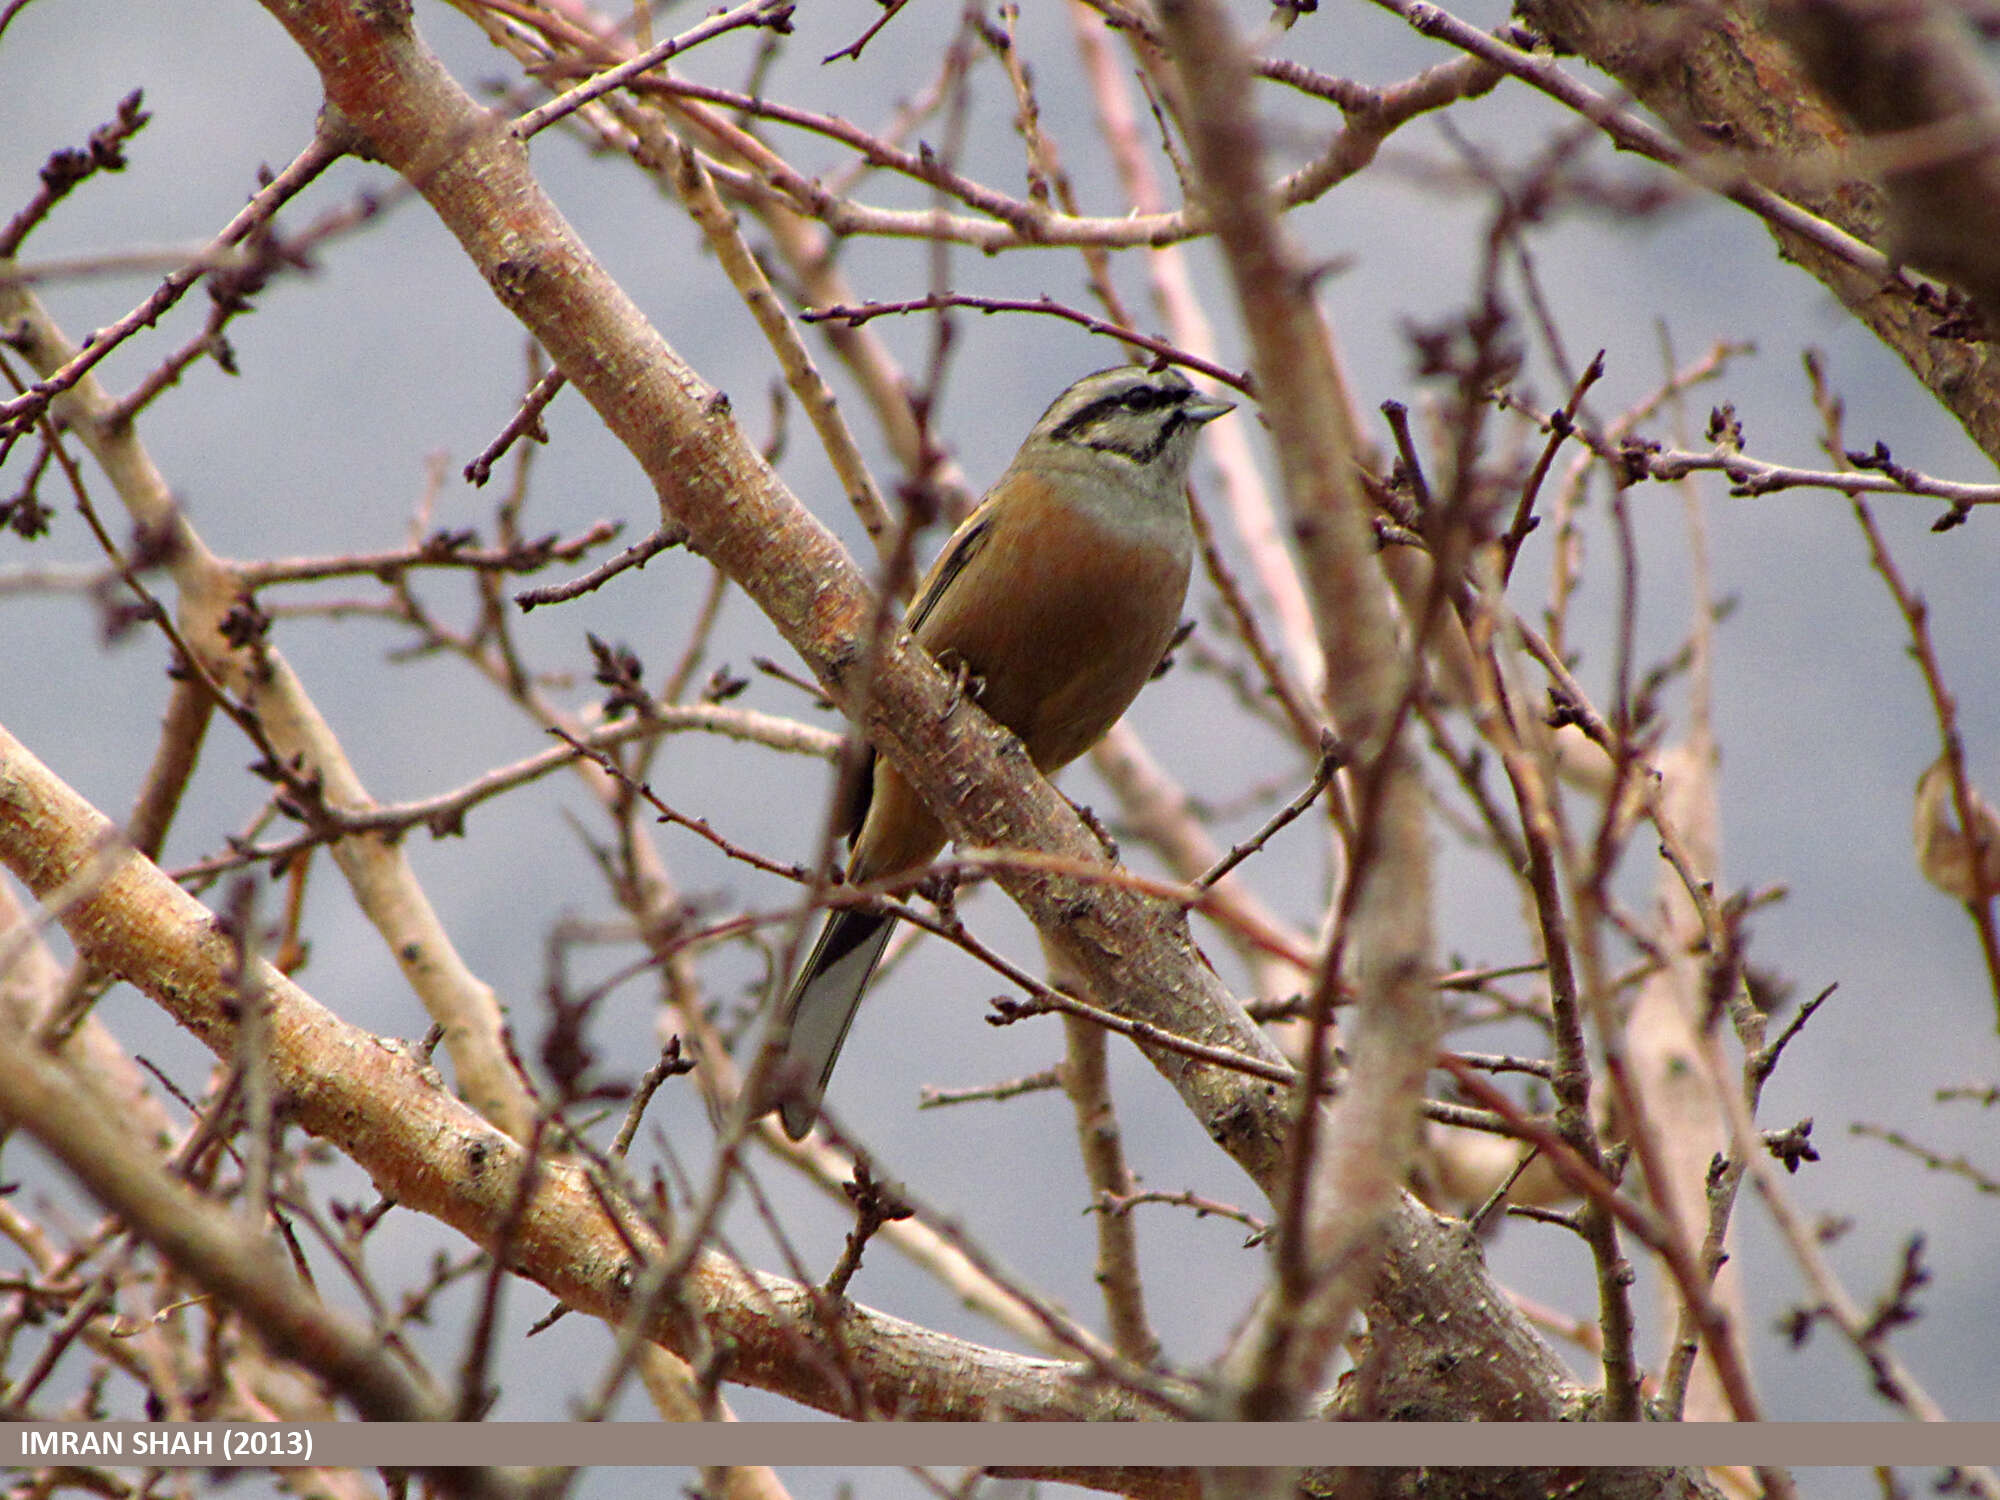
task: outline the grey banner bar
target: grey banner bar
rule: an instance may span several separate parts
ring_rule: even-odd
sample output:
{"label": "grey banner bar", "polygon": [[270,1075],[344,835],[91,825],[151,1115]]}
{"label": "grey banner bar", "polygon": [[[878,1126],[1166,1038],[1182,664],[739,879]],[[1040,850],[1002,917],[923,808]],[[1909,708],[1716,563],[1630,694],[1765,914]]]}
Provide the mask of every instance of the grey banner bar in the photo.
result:
{"label": "grey banner bar", "polygon": [[2000,1458],[2000,1423],[1574,1424],[1130,1424],[774,1423],[198,1424],[105,1422],[62,1424],[0,1424],[0,1467],[92,1463],[119,1467],[205,1465],[419,1466],[476,1463],[500,1465],[995,1465],[1048,1464],[1113,1466],[1322,1465],[1396,1466],[1430,1464],[1541,1466],[1980,1464]]}

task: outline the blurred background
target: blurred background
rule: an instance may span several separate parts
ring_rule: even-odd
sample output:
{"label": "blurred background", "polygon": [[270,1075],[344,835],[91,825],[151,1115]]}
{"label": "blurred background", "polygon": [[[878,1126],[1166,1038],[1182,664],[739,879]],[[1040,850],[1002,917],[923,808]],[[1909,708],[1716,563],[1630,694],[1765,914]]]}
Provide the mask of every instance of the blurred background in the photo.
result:
{"label": "blurred background", "polygon": [[[1810,1115],[1821,1160],[1789,1182],[1807,1212],[1853,1220],[1828,1254],[1864,1304],[1889,1288],[1913,1233],[1933,1276],[1893,1346],[1956,1419],[1999,1418],[2000,1276],[1994,1198],[1853,1128],[1892,1128],[1996,1171],[1992,1114],[1932,1096],[2000,1075],[1994,1009],[1971,924],[1918,874],[1911,852],[1911,793],[1938,735],[1903,629],[1843,497],[1813,490],[1737,499],[1709,483],[1704,511],[1717,595],[1733,603],[1716,641],[1724,886],[1786,892],[1752,919],[1753,957],[1807,996],[1838,983],[1765,1092],[1766,1129]],[[238,375],[200,362],[142,418],[141,435],[209,546],[236,557],[373,551],[402,544],[438,473],[431,525],[484,525],[494,504],[458,472],[510,419],[527,376],[524,336],[420,201],[404,201],[268,289],[230,331]],[[122,315],[311,138],[317,79],[277,24],[252,4],[35,0],[0,35],[0,204],[24,203],[50,150],[80,143],[137,87],[152,118],[121,174],[94,177],[31,238],[30,264],[144,248],[169,258],[140,275],[53,279],[37,289],[73,338]],[[1812,281],[1779,262],[1761,224],[1596,142],[1581,160],[1610,181],[1663,191],[1645,216],[1572,209],[1531,232],[1537,271],[1574,359],[1607,351],[1595,409],[1616,414],[1661,383],[1663,337],[1683,362],[1722,340],[1754,346],[1691,399],[1690,448],[1712,403],[1732,402],[1753,456],[1825,467],[1800,353],[1817,348],[1847,409],[1849,447],[1885,442],[1903,465],[1981,483],[1991,468],[1904,369]],[[1053,1018],[996,1030],[981,1018],[997,984],[957,953],[923,943],[870,998],[829,1096],[836,1114],[917,1192],[1076,1315],[1095,1317],[1086,1193],[1061,1096],[918,1112],[919,1089],[982,1084],[1048,1067],[1062,1047]],[[1294,217],[1295,231],[1332,267],[1323,296],[1363,411],[1393,398],[1425,410],[1409,332],[1462,312],[1493,208],[1467,163],[1515,170],[1571,119],[1516,84],[1396,135],[1379,163]],[[144,630],[107,644],[89,598],[38,588],[31,572],[99,565],[80,519],[64,511],[39,543],[0,536],[0,722],[113,818],[131,806],[165,701],[165,643]],[[382,666],[404,635],[370,618],[280,620],[275,636],[379,801],[429,796],[544,747],[541,732],[461,666],[433,656]],[[410,839],[410,854],[462,954],[536,1037],[551,923],[606,915],[580,789],[560,776],[475,810],[462,840]],[[535,168],[585,242],[760,440],[770,431],[772,359],[677,205],[557,131],[534,142]],[[1925,598],[1977,782],[2000,788],[2000,597],[1988,514],[1933,535],[1934,505],[1889,497],[1875,507],[1903,573]],[[960,316],[935,428],[975,489],[991,481],[1054,392],[1120,351],[1052,318]],[[775,858],[813,858],[831,771],[819,763],[685,735],[665,742],[651,780],[666,800]],[[955,6],[914,3],[858,59],[820,64],[880,14],[863,0],[806,3],[768,93],[878,127],[960,22]],[[1752,1290],[1754,1371],[1773,1420],[1888,1419],[1854,1356],[1823,1329],[1795,1348],[1779,1325],[1808,1295],[1749,1191],[1737,1211],[1737,1262]],[[1243,1318],[1263,1267],[1238,1226],[1157,1207],[1139,1211],[1154,1315],[1171,1360],[1201,1365]],[[518,627],[540,665],[568,664],[578,705],[595,698],[585,632],[630,646],[658,677],[703,597],[706,566],[678,552]],[[657,518],[645,478],[572,392],[549,409],[524,529],[570,535],[610,518],[636,540]],[[1228,699],[1215,678],[1184,668],[1142,695],[1131,722],[1194,793],[1230,805],[1269,780],[1289,796],[1305,779],[1284,746],[1204,733]],[[416,1039],[429,1023],[327,864],[310,891],[308,991],[357,1026]],[[1259,1206],[1148,1066],[1114,1044],[1114,1082],[1143,1185]],[[548,1297],[523,1283],[509,1290],[498,1418],[559,1419],[609,1355],[605,1329],[576,1316],[525,1342]],[[1281,50],[1317,68],[1377,85],[1448,55],[1378,8],[1342,2],[1301,18]],[[1680,498],[1660,486],[1631,492],[1642,560],[1640,642],[1646,660],[1670,654],[1689,626],[1688,529]],[[1513,894],[1440,832],[1438,935],[1447,963],[1522,962]],[[241,771],[254,751],[220,721],[163,863],[192,861],[244,826],[263,791]],[[1487,1251],[1501,1281],[1578,1318],[1594,1317],[1584,1248],[1561,1230],[1510,1221]],[[954,252],[946,279],[960,291],[1083,302],[1080,262],[1057,251]],[[851,1290],[869,1305],[985,1343],[1009,1340],[878,1244]],[[839,726],[750,661],[796,663],[752,607],[730,595],[711,659],[752,679],[740,702]],[[1090,141],[1085,90],[1066,74],[1068,21],[1049,5],[1016,22],[1054,140]],[[717,910],[778,908],[796,897],[677,829],[659,835],[682,889]],[[847,1211],[769,1159],[756,1166],[780,1223],[817,1276],[839,1255]],[[1021,179],[1006,82],[989,66],[973,90],[964,168],[1013,192]],[[1304,923],[1324,904],[1317,824],[1305,818],[1260,857],[1259,891]],[[97,1013],[165,1073],[198,1090],[209,1056],[122,987]],[[881,300],[923,295],[937,274],[927,245],[857,239],[841,251],[853,283]],[[649,989],[630,986],[597,1014],[591,1039],[609,1073],[635,1077],[659,1045]],[[860,557],[864,543],[805,424],[792,412],[780,472]],[[468,87],[517,76],[460,15],[420,4],[419,28]],[[1587,686],[1608,682],[1614,575],[1604,541],[1571,631]],[[429,1220],[394,1214],[374,1243],[388,1282],[469,1247]],[[122,390],[200,324],[199,294],[106,364],[106,384]],[[291,227],[389,183],[381,169],[343,161],[280,220]],[[981,937],[1033,964],[1032,935],[1003,897],[983,891],[966,908]],[[803,1495],[918,1493],[908,1476],[787,1470]],[[650,1120],[696,1160],[708,1128],[692,1090],[667,1088]],[[748,949],[704,967],[721,1000],[756,1004],[763,969]],[[755,43],[730,36],[685,63],[687,74],[739,86]],[[913,371],[929,358],[934,325],[918,317],[875,325]],[[1117,201],[1107,165],[1080,148],[1065,163],[1095,212]],[[775,1266],[766,1230],[739,1200],[724,1231],[753,1263]],[[732,1385],[724,1394],[745,1419],[812,1416],[780,1399]],[[450,1370],[459,1285],[440,1299],[430,1355]],[[1859,1470],[1801,1474],[1811,1494],[1875,1493]],[[586,1494],[656,1493],[666,1477],[599,1472]],[[822,140],[787,138],[797,163],[831,170],[840,154]],[[5,1173],[61,1197],[17,1139]],[[1566,393],[1533,358],[1521,384],[1552,406]],[[1516,600],[1536,600],[1545,563],[1531,538]],[[462,580],[425,581],[442,610],[473,608]],[[917,189],[878,177],[869,200],[922,207]],[[1466,0],[1457,13],[1484,27],[1506,18],[1494,0]],[[1133,303],[1146,306],[1137,259],[1114,267]],[[1104,807],[1083,765],[1064,789]],[[1242,366],[1238,329],[1222,325],[1223,358]],[[657,19],[662,36],[696,19],[680,6]],[[651,1415],[635,1386],[618,1414]]]}

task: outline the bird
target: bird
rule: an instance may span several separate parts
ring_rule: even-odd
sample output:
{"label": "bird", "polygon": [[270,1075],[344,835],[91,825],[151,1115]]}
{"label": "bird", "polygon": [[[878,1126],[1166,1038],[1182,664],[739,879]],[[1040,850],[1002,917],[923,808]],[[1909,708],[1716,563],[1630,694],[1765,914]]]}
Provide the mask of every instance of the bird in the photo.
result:
{"label": "bird", "polygon": [[[1179,628],[1195,544],[1186,490],[1197,433],[1235,404],[1206,396],[1171,366],[1126,365],[1087,374],[1058,395],[1034,425],[1007,469],[947,541],[918,588],[903,625],[913,639],[959,678],[982,709],[1021,740],[1038,771],[1050,777],[1102,739],[1158,670]],[[783,1054],[770,1073],[759,1115],[775,1107],[791,1140],[809,1134],[842,1044],[894,924],[885,913],[850,906],[833,911],[775,1016]],[[869,750],[844,830],[852,839],[846,879],[856,884],[908,875],[926,867],[946,843],[946,831],[893,764]]]}

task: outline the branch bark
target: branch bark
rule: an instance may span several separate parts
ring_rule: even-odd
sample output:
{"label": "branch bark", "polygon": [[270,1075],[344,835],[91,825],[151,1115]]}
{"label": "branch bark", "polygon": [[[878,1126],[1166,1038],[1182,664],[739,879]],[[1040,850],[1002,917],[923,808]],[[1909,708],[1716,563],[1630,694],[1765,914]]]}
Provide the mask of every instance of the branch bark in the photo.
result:
{"label": "branch bark", "polygon": [[[570,1163],[541,1159],[524,1202],[520,1187],[528,1151],[444,1089],[436,1073],[407,1046],[349,1025],[260,958],[244,962],[209,910],[123,842],[114,826],[0,727],[0,858],[37,897],[50,903],[83,957],[144,991],[220,1058],[235,1056],[245,990],[267,1008],[262,1019],[275,1109],[353,1159],[399,1205],[429,1214],[491,1250],[504,1246],[513,1268],[571,1306],[617,1325],[629,1315],[634,1252],[655,1259],[666,1249],[642,1216]],[[1138,1420],[1161,1410],[1060,1360],[1026,1358],[954,1339],[848,1303],[832,1344],[810,1287],[746,1270],[713,1250],[696,1253],[677,1289],[678,1305],[656,1315],[643,1332],[683,1356],[693,1355],[686,1313],[705,1322],[711,1340],[732,1350],[726,1375],[830,1411],[865,1409],[933,1420]],[[169,1259],[191,1254],[139,1202],[86,1176]],[[34,1081],[0,1073],[0,1115],[42,1130]]]}
{"label": "branch bark", "polygon": [[[1540,32],[1614,76],[1695,150],[1724,150],[1815,212],[1874,246],[1885,243],[1887,214],[1881,189],[1841,160],[1849,134],[1754,7],[1739,0],[1660,5],[1638,0],[1525,0],[1520,11]],[[1789,231],[1774,230],[1781,254],[1821,281],[1899,357],[1989,457],[2000,459],[2000,380],[1994,379],[1994,345],[1937,336],[1941,309],[1920,300],[1906,281],[1882,283]]]}

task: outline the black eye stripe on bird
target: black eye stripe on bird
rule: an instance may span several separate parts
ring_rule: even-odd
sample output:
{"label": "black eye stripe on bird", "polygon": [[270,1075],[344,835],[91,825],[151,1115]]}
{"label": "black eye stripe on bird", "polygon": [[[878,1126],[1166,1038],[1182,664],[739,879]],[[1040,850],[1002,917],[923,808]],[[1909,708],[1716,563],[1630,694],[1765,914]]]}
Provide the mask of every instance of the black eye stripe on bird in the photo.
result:
{"label": "black eye stripe on bird", "polygon": [[[1195,543],[1185,493],[1197,429],[1233,408],[1202,395],[1176,370],[1147,371],[1128,366],[1087,375],[1050,403],[1008,468],[941,550],[906,616],[906,628],[933,657],[951,659],[980,684],[977,704],[1020,738],[1038,769],[1051,776],[1104,736],[1156,670],[1179,623]],[[810,1130],[836,1058],[892,925],[890,916],[844,907],[831,915],[774,1020],[782,1053],[755,1105],[780,1110],[787,1135],[799,1140]],[[860,883],[907,875],[924,868],[945,844],[945,831],[900,773],[870,750],[854,815],[848,879]]]}
{"label": "black eye stripe on bird", "polygon": [[[1101,424],[1109,419],[1172,407],[1179,408],[1196,397],[1197,392],[1182,378],[1167,371],[1173,380],[1160,379],[1121,390],[1114,390],[1101,395],[1063,419],[1051,435],[1055,439],[1067,438]],[[1059,398],[1051,412],[1062,404],[1063,398]]]}
{"label": "black eye stripe on bird", "polygon": [[1113,453],[1141,467],[1153,462],[1186,424],[1186,419],[1176,413],[1154,428],[1147,428],[1142,440],[1134,441],[1134,434],[1114,428],[1100,432],[1084,432],[1078,436],[1083,444],[1100,453]]}

